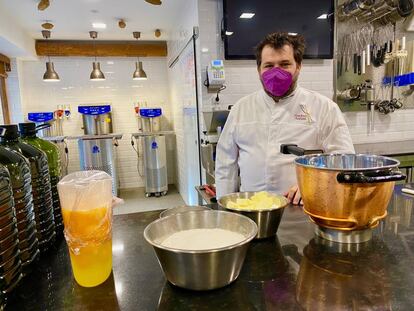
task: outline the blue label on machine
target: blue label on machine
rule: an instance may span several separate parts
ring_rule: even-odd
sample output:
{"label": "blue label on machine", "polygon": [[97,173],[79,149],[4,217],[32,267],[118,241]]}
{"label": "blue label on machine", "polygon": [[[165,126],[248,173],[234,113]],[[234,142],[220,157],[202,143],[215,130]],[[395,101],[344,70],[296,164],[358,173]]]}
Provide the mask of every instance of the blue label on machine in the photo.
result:
{"label": "blue label on machine", "polygon": [[223,65],[223,61],[221,60],[214,60],[212,61],[213,65],[213,66],[220,67],[224,66]]}
{"label": "blue label on machine", "polygon": [[107,113],[111,111],[111,106],[109,105],[101,105],[97,106],[78,106],[78,112],[82,114],[89,115],[99,115]]}
{"label": "blue label on machine", "polygon": [[46,122],[54,119],[54,113],[52,112],[35,112],[33,113],[28,113],[28,120],[34,122]]}
{"label": "blue label on machine", "polygon": [[100,148],[96,145],[95,144],[92,148],[92,153],[95,154],[100,153]]}
{"label": "blue label on machine", "polygon": [[160,108],[140,108],[140,115],[143,117],[149,117],[147,118],[154,117],[158,117],[162,115],[162,109]]}

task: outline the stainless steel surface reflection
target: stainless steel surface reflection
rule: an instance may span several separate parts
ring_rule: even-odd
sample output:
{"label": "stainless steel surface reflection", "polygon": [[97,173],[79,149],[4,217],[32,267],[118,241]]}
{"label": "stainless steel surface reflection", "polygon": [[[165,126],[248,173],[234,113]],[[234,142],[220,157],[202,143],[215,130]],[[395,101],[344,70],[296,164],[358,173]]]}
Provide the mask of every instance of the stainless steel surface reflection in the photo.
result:
{"label": "stainless steel surface reflection", "polygon": [[84,134],[87,135],[100,135],[109,134],[113,133],[112,112],[108,112],[108,113],[97,115],[92,115],[82,114]]}
{"label": "stainless steel surface reflection", "polygon": [[391,303],[391,292],[388,286],[390,276],[384,259],[388,254],[383,242],[366,243],[356,251],[351,252],[345,251],[338,252],[338,247],[324,243],[317,239],[312,239],[304,249],[296,286],[296,298],[303,310],[392,310]]}
{"label": "stainless steel surface reflection", "polygon": [[238,210],[232,209],[227,207],[228,202],[236,202],[238,198],[244,199],[248,199],[260,192],[237,192],[239,193],[234,193],[223,196],[218,201],[219,206],[226,210],[246,216],[253,220],[258,226],[258,232],[256,238],[257,239],[267,238],[275,236],[284,212],[284,207],[288,205],[288,202],[286,198],[282,196],[274,194],[275,196],[279,197],[282,202],[282,205],[276,208],[267,210]]}
{"label": "stainless steel surface reflection", "polygon": [[[177,286],[188,289],[197,290],[207,290],[219,288],[229,284],[235,280],[238,276],[242,267],[250,241],[254,238],[257,233],[257,225],[247,217],[233,213],[221,211],[193,211],[174,215],[159,219],[148,225],[144,231],[144,239],[153,246],[161,266],[168,281]],[[217,249],[205,250],[186,250],[169,248],[161,245],[162,241],[167,237],[179,231],[206,228],[218,228],[240,233],[246,237],[242,242]]]}
{"label": "stainless steel surface reflection", "polygon": [[211,208],[204,206],[196,206],[182,205],[184,206],[179,206],[170,208],[161,212],[160,214],[160,218],[166,217],[172,215],[178,214],[186,212],[197,211],[211,210]]}
{"label": "stainless steel surface reflection", "polygon": [[315,234],[327,240],[340,243],[350,243],[354,244],[361,243],[368,241],[372,238],[372,229],[370,228],[364,230],[344,231],[327,228],[320,226],[315,226]]}

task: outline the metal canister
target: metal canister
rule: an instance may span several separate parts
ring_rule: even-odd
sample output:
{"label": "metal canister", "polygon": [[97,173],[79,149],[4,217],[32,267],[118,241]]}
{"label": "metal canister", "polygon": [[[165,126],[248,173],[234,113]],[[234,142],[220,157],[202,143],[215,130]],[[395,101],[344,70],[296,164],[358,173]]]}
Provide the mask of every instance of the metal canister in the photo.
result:
{"label": "metal canister", "polygon": [[161,108],[141,108],[140,111],[141,120],[142,124],[142,131],[145,132],[152,132],[150,133],[159,132],[161,129],[161,118],[162,112]]}
{"label": "metal canister", "polygon": [[78,106],[78,112],[82,114],[84,135],[101,135],[113,133],[112,117],[110,105],[99,105],[95,106]]}

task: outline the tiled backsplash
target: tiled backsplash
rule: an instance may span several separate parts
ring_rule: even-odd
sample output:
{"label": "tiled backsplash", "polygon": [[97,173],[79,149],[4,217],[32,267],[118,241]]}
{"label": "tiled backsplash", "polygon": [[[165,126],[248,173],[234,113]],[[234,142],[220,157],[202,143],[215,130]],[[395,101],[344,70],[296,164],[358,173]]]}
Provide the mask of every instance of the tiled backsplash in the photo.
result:
{"label": "tiled backsplash", "polygon": [[[132,81],[132,74],[135,69],[135,58],[110,58],[100,59],[102,69],[106,77],[106,81],[98,82],[93,82],[88,79],[92,68],[92,59],[78,58],[54,58],[53,63],[62,81],[55,83],[47,83],[42,81],[42,77],[45,70],[44,60],[38,61],[20,61],[13,64],[13,71],[8,79],[9,93],[12,108],[13,122],[22,122],[28,112],[39,111],[53,111],[57,109],[57,105],[70,105],[72,113],[70,120],[65,120],[63,126],[65,135],[76,135],[83,134],[81,116],[77,111],[77,106],[81,104],[94,104],[107,103],[112,105],[114,133],[124,133],[117,148],[120,188],[142,187],[144,183],[137,170],[137,156],[130,143],[130,134],[138,131],[138,125],[134,111],[134,102],[140,101],[146,101],[148,106],[161,107],[164,115],[163,124],[163,129],[171,129],[171,108],[169,102],[169,95],[166,58],[142,58],[144,69],[150,78],[146,81]],[[69,171],[79,170],[79,160],[77,146],[77,141],[68,141],[70,153]],[[169,182],[173,183],[175,179],[174,154],[173,145],[169,139],[167,145]]]}

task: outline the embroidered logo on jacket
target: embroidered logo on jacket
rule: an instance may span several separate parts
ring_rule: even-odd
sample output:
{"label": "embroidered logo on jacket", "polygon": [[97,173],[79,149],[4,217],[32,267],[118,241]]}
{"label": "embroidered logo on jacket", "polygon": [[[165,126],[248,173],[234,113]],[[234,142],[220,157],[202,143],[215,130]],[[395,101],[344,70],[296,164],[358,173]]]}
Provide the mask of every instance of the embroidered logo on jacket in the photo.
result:
{"label": "embroidered logo on jacket", "polygon": [[303,113],[299,113],[295,114],[294,115],[295,120],[306,121],[309,123],[309,124],[314,122],[311,115],[306,106],[306,105],[301,104],[300,107]]}

